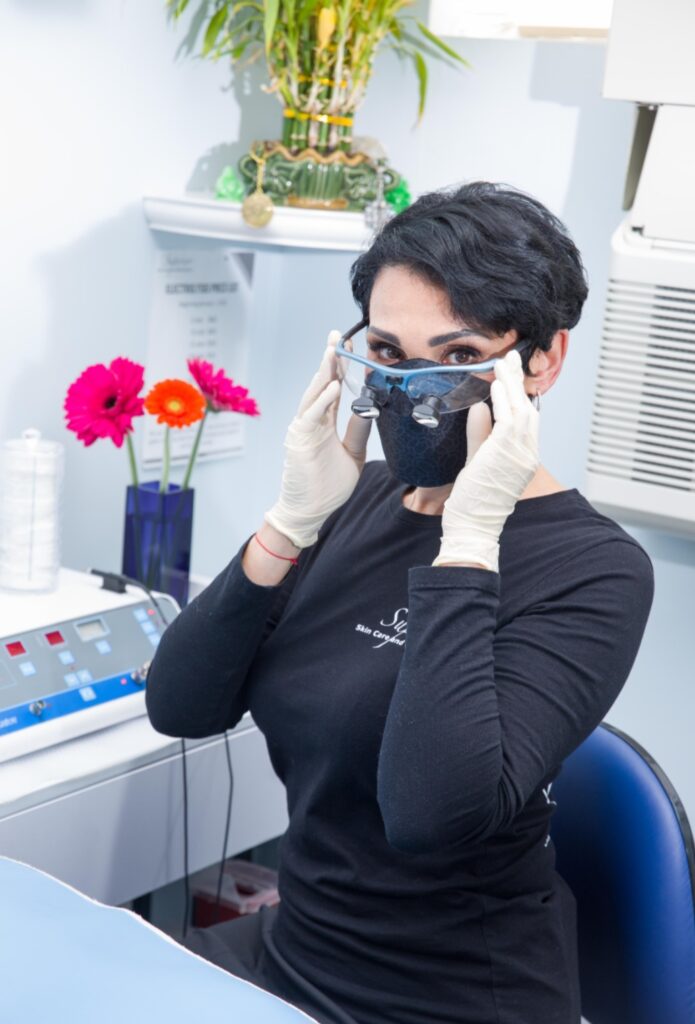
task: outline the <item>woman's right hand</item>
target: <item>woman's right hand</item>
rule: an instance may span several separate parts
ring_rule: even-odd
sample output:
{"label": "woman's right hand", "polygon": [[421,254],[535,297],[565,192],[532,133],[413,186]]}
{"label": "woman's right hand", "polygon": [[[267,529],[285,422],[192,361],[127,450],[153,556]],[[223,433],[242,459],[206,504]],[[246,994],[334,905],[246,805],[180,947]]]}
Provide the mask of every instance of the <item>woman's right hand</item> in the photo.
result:
{"label": "woman's right hand", "polygon": [[337,436],[336,422],[342,384],[338,377],[335,348],[340,336],[340,331],[330,331],[320,366],[303,396],[296,415],[289,426],[284,443],[285,453],[280,496],[264,517],[268,523],[291,540],[296,547],[303,548],[315,543],[320,528],[333,511],[345,503],[354,490],[364,465],[371,422],[352,414],[343,441]]}

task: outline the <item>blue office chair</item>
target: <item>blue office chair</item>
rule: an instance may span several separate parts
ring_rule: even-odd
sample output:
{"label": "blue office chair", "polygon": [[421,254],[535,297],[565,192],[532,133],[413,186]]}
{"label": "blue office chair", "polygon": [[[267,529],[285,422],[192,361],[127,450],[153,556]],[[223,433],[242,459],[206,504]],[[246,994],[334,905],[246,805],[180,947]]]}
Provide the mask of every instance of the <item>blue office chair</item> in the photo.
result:
{"label": "blue office chair", "polygon": [[550,830],[557,853],[557,869],[574,892],[578,911],[579,961],[583,1016],[592,1024],[695,1024],[695,853],[692,833],[683,807],[669,779],[650,755],[625,733],[604,723],[566,760],[551,792],[557,803]]}

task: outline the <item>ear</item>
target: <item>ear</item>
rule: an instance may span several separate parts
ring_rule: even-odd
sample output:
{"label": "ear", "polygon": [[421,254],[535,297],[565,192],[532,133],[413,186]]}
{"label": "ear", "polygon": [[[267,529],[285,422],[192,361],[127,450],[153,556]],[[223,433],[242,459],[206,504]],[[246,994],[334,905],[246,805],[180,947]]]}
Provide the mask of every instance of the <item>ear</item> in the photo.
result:
{"label": "ear", "polygon": [[538,391],[544,394],[551,388],[561,371],[567,352],[569,340],[569,329],[561,329],[554,334],[549,350],[545,351],[538,349],[534,352],[530,360],[529,367],[534,376],[525,376],[525,390],[530,394],[534,394]]}
{"label": "ear", "polygon": [[482,444],[492,431],[492,416],[491,409],[486,402],[480,402],[475,404],[470,408],[466,423],[467,445],[467,454],[466,465],[468,465]]}

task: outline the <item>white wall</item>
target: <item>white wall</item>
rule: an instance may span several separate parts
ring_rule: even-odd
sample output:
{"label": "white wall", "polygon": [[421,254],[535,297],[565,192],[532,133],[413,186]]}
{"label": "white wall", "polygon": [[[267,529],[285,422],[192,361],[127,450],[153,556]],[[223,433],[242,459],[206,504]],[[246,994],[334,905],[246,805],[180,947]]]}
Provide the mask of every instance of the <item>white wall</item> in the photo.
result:
{"label": "white wall", "polygon": [[[77,568],[95,564],[119,567],[126,466],[125,454],[103,443],[85,451],[63,428],[61,407],[66,386],[88,364],[123,354],[144,361],[151,265],[155,245],[173,241],[153,238],[144,225],[140,200],[144,192],[174,193],[211,184],[224,163],[245,149],[253,138],[273,137],[279,129],[280,105],[258,92],[259,74],[243,76],[230,90],[224,66],[174,58],[184,30],[167,25],[162,3],[128,0],[5,0],[0,18],[0,82],[3,96],[2,155],[0,159],[2,263],[0,437],[16,436],[29,423],[67,444],[64,562]],[[475,177],[506,181],[534,193],[566,221],[584,255],[592,290],[581,325],[573,332],[566,370],[543,408],[543,456],[548,468],[568,486],[582,486],[611,232],[618,220],[633,114],[628,105],[601,99],[602,46],[473,41],[458,44],[475,69],[456,73],[432,64],[429,103],[422,126],[413,131],[417,89],[410,69],[384,56],[356,125],[357,134],[379,136],[415,193]],[[352,324],[355,312],[346,282],[350,255],[277,251],[259,257],[248,381],[264,415],[247,424],[247,451],[241,458],[202,467],[197,471],[194,570],[213,574],[228,560],[276,496],[285,428],[319,359],[328,329]],[[671,773],[695,819],[695,793],[689,736],[693,713],[691,618],[695,585],[695,545],[649,531],[638,533],[656,563],[657,594],[651,622],[630,682],[608,719],[635,734]]]}

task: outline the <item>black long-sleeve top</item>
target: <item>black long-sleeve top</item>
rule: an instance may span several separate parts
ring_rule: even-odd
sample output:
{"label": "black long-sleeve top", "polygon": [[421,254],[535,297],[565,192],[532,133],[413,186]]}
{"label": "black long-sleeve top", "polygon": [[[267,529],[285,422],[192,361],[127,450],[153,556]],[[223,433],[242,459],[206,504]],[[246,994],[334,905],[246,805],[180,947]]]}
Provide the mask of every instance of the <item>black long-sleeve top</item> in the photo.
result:
{"label": "black long-sleeve top", "polygon": [[551,788],[562,762],[603,719],[629,675],[654,596],[652,565],[640,545],[574,489],[518,502],[502,533],[499,573],[459,566],[432,567],[440,543],[441,517],[413,512],[402,505],[403,488],[379,461],[368,463],[351,498],[325,522],[315,546],[304,550],[280,586],[253,584],[240,567],[247,541],[206,590],[187,606],[163,636],[149,673],[146,704],[154,728],[169,735],[195,737],[215,734],[233,726],[248,708],[265,736],[274,768],[286,787],[290,822],[280,857],[280,905],[273,929],[274,945],[294,973],[307,978],[361,1024],[578,1024],[579,1008],[573,896],[557,874],[549,824],[554,805]]}

